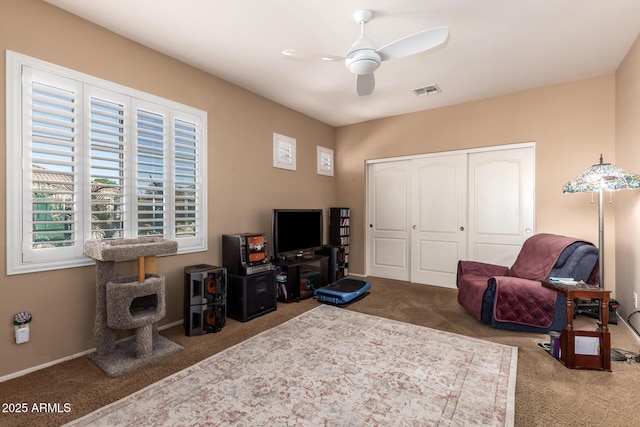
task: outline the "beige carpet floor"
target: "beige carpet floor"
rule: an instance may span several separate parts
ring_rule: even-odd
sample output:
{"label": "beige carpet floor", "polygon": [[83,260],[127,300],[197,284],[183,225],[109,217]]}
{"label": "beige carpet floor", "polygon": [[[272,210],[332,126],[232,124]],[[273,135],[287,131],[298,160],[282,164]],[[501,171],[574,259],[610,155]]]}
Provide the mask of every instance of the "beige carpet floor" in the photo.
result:
{"label": "beige carpet floor", "polygon": [[[612,372],[569,370],[537,346],[538,342],[548,340],[548,335],[500,330],[481,324],[466,313],[458,304],[456,290],[413,284],[393,280],[371,278],[372,289],[369,296],[351,305],[347,309],[518,347],[515,413],[515,426],[634,426],[640,424],[640,363],[612,362]],[[115,378],[109,378],[86,357],[77,358],[0,384],[0,402],[59,403],[60,412],[0,413],[0,426],[58,426],[126,396],[235,344],[317,306],[319,302],[311,298],[298,303],[279,303],[276,311],[244,323],[229,319],[221,332],[197,337],[185,337],[182,325],[162,331],[163,335],[183,346],[185,350],[141,370]],[[640,353],[640,343],[623,322],[610,326],[613,347]],[[595,320],[578,315],[580,327],[595,327]]]}
{"label": "beige carpet floor", "polygon": [[481,422],[483,426],[507,427],[513,425],[517,360],[517,348],[326,305],[319,306],[157,382],[148,387],[64,426],[113,427],[127,425],[139,427],[216,425],[221,426],[288,426],[305,427],[328,426],[458,426]]}

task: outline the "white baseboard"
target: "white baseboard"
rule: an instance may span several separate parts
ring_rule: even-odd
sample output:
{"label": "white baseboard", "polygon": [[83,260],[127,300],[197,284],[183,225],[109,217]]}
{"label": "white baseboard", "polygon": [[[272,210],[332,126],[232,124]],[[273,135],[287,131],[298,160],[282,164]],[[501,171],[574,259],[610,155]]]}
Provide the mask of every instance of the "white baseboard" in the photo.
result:
{"label": "white baseboard", "polygon": [[639,345],[640,343],[640,336],[628,323],[622,316],[618,315],[617,317],[618,321],[622,321],[622,322],[627,328],[638,343]]}
{"label": "white baseboard", "polygon": [[[46,368],[50,367],[63,362],[87,355],[96,351],[95,347],[88,350],[70,355],[53,361],[42,364],[0,377],[0,383],[12,379]],[[183,319],[169,324],[158,327],[159,331],[173,327],[184,323]],[[134,338],[134,335],[118,340],[118,342],[125,342]]]}

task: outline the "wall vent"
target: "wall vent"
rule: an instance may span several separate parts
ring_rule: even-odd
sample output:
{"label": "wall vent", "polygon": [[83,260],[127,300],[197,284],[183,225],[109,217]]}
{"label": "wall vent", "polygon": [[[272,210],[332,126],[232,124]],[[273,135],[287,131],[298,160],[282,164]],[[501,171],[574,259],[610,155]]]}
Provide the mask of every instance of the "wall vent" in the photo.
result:
{"label": "wall vent", "polygon": [[427,86],[413,90],[413,93],[417,96],[421,97],[422,96],[427,96],[434,95],[438,94],[442,92],[440,88],[435,84],[434,84]]}

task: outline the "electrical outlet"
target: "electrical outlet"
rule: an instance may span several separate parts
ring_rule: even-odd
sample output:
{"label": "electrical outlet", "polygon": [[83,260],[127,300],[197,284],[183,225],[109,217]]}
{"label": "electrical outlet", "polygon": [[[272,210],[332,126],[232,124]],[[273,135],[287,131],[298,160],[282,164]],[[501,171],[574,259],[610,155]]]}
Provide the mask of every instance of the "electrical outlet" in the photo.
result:
{"label": "electrical outlet", "polygon": [[638,296],[636,292],[633,292],[633,304],[635,309],[639,308],[638,307]]}
{"label": "electrical outlet", "polygon": [[14,326],[15,330],[15,336],[16,344],[20,344],[25,343],[29,341],[29,328],[28,324],[24,324],[19,326]]}

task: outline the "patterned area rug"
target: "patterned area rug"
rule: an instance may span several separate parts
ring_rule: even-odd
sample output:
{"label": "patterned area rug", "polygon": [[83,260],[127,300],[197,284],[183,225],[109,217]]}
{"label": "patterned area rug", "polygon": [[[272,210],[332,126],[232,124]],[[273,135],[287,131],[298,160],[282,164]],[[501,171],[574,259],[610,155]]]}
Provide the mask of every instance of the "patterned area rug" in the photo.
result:
{"label": "patterned area rug", "polygon": [[67,425],[113,426],[118,425],[152,426],[169,425],[300,426],[423,425],[452,426],[471,425],[498,426],[513,425],[517,348],[488,342],[325,305],[314,309],[243,342]]}

